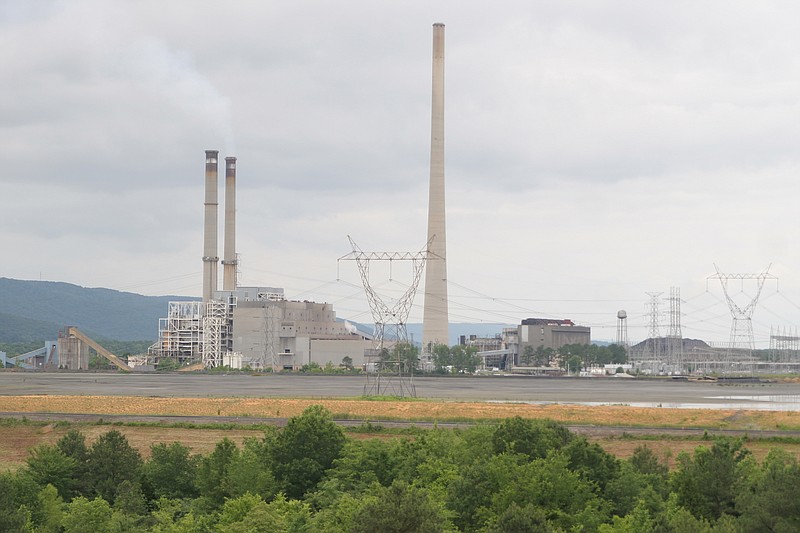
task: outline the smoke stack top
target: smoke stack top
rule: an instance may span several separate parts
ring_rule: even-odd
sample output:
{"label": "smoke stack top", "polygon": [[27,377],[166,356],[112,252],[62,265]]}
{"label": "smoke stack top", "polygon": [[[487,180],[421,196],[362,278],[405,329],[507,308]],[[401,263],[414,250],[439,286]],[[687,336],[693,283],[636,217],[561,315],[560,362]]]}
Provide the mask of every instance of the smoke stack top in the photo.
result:
{"label": "smoke stack top", "polygon": [[237,264],[235,244],[235,213],[236,187],[235,183],[236,179],[236,157],[226,157],[225,201],[224,220],[225,224],[224,231],[224,254],[222,263],[223,265],[223,290],[228,291],[236,290],[236,276]]}
{"label": "smoke stack top", "polygon": [[207,302],[212,298],[217,289],[217,268],[218,264],[217,229],[218,207],[218,150],[206,150],[205,175],[204,254],[202,258],[203,264],[203,300]]}

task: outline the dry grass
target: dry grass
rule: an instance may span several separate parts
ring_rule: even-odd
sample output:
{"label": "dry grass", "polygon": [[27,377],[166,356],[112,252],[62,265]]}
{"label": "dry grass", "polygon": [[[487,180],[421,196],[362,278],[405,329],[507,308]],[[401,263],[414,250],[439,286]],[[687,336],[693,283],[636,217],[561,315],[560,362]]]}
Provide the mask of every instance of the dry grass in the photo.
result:
{"label": "dry grass", "polygon": [[[653,450],[656,455],[664,460],[671,468],[675,466],[675,460],[681,452],[691,453],[699,446],[711,447],[714,442],[698,439],[671,439],[667,438],[659,440],[645,439],[626,439],[596,437],[588,439],[598,444],[606,451],[620,458],[629,458],[637,447],[646,446]],[[767,441],[749,440],[743,446],[748,449],[756,460],[760,462],[764,459],[771,449],[779,448],[791,454],[800,461],[800,443],[776,443]]]}
{"label": "dry grass", "polygon": [[115,429],[125,435],[131,445],[135,448],[147,459],[150,455],[151,444],[180,442],[191,449],[193,453],[204,454],[210,453],[218,442],[226,437],[240,445],[246,437],[260,437],[264,433],[258,430],[240,429],[225,430],[213,429],[194,429],[159,427],[92,425],[81,425],[75,426],[50,424],[45,426],[35,425],[14,425],[0,428],[0,472],[7,470],[14,470],[24,463],[30,449],[41,444],[53,445],[71,429],[76,428],[86,436],[87,445],[91,444],[99,435]]}
{"label": "dry grass", "polygon": [[[227,416],[281,418],[297,416],[310,405],[321,404],[338,417],[376,421],[383,419],[438,421],[467,420],[495,420],[516,416],[527,418],[549,418],[566,424],[662,427],[688,427],[755,430],[800,429],[800,415],[794,412],[651,408],[621,406],[540,405],[501,403],[426,401],[382,401],[354,399],[189,398],[127,397],[111,396],[5,396],[3,400],[5,412],[76,413],[102,415],[141,415]],[[230,430],[132,426],[114,426],[147,458],[153,443],[178,441],[189,447],[194,453],[205,454],[213,450],[216,443],[226,436],[239,444],[248,436],[259,436],[261,431],[242,428]],[[23,464],[30,448],[39,444],[53,444],[70,429],[67,425],[23,425],[0,427],[0,471],[13,470]],[[671,464],[681,451],[692,452],[699,444],[709,445],[708,441],[665,438],[658,440],[604,437],[588,437],[611,453],[622,458],[629,457],[637,446],[645,444]],[[746,445],[760,461],[772,447],[780,447],[800,458],[800,444],[751,441]],[[106,425],[78,425],[89,443],[113,427]],[[360,439],[366,435],[353,435]]]}
{"label": "dry grass", "polygon": [[664,427],[688,427],[715,429],[774,430],[800,429],[800,415],[793,412],[692,409],[645,408],[620,405],[592,406],[549,404],[540,405],[505,403],[422,401],[384,401],[329,399],[223,398],[177,398],[102,396],[7,396],[3,398],[4,410],[12,412],[66,413],[138,415],[157,415],[275,417],[295,417],[310,405],[321,404],[338,417],[374,420],[391,419],[437,421],[486,419],[494,420],[517,416],[525,418],[547,418],[568,424]]}

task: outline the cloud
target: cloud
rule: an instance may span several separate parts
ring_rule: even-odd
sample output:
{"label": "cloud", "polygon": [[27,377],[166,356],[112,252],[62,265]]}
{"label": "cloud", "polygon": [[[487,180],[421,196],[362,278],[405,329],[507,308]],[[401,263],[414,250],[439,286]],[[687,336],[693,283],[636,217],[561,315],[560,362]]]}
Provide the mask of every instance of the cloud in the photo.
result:
{"label": "cloud", "polygon": [[781,284],[780,295],[765,300],[760,334],[763,343],[769,324],[797,324],[800,283],[793,278],[799,258],[790,235],[800,165],[794,140],[800,137],[798,9],[778,3],[692,2],[646,5],[636,2],[506,2],[494,8],[472,1],[233,3],[223,7],[208,1],[115,3],[81,0],[65,2],[0,3],[0,60],[8,83],[0,87],[1,198],[15,198],[5,206],[0,246],[16,253],[4,263],[4,276],[45,277],[93,286],[140,287],[143,292],[199,291],[204,149],[239,157],[238,237],[244,279],[339,303],[345,313],[362,314],[367,305],[354,294],[356,271],[336,282],[336,259],[349,251],[347,234],[365,249],[417,250],[425,240],[430,123],[431,23],[446,23],[446,152],[448,264],[455,317],[466,320],[546,314],[578,318],[613,336],[616,311],[624,307],[643,330],[646,293],[680,286],[687,301],[687,325],[724,340],[731,325],[726,303],[705,284],[714,262],[731,271],[759,271],[772,261]]}

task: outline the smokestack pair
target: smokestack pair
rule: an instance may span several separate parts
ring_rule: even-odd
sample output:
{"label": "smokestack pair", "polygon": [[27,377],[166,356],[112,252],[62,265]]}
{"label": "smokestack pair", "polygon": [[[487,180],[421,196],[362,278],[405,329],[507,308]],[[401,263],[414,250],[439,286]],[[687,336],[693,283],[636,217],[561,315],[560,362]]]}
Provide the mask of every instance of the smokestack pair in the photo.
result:
{"label": "smokestack pair", "polygon": [[[206,150],[205,177],[205,201],[203,273],[203,302],[209,302],[217,290],[218,270],[219,257],[217,256],[218,244],[217,232],[218,220],[218,150]],[[235,193],[236,157],[226,157],[225,203],[224,256],[222,261],[223,267],[223,290],[236,290],[236,273],[237,261],[235,253]]]}

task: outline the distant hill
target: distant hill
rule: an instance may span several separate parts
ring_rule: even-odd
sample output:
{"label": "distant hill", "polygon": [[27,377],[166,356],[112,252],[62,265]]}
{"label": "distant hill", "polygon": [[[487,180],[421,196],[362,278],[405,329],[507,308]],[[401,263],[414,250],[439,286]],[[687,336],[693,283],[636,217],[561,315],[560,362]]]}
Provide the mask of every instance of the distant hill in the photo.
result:
{"label": "distant hill", "polygon": [[[451,346],[459,343],[459,338],[463,335],[469,338],[470,335],[475,335],[480,338],[494,337],[502,332],[503,328],[510,327],[516,327],[516,324],[512,325],[495,323],[449,323],[449,343]],[[417,343],[422,343],[422,334],[423,328],[421,323],[407,324],[407,331],[410,339]]]}
{"label": "distant hill", "polygon": [[26,318],[4,313],[0,313],[0,343],[24,343],[55,338],[54,332],[58,331],[59,325],[53,322],[49,322]]}
{"label": "distant hill", "polygon": [[15,280],[7,278],[0,278],[0,343],[26,342],[55,339],[59,330],[68,325],[75,326],[94,336],[124,341],[135,340],[156,340],[158,335],[158,319],[166,315],[169,301],[198,299],[179,296],[146,296],[102,288],[88,288],[61,282]]}
{"label": "distant hill", "polygon": [[[61,282],[18,280],[0,277],[0,343],[23,343],[56,339],[59,330],[68,325],[77,327],[92,337],[122,341],[141,340],[156,341],[158,334],[158,320],[166,315],[169,301],[200,300],[196,298],[180,296],[148,296],[102,288],[87,288],[72,284]],[[503,328],[517,325],[477,323],[451,323],[449,329],[450,336],[449,345],[457,344],[460,336],[493,337],[501,332]],[[422,341],[422,324],[407,324],[408,335],[416,344]],[[372,324],[362,324],[363,330],[372,331]]]}

